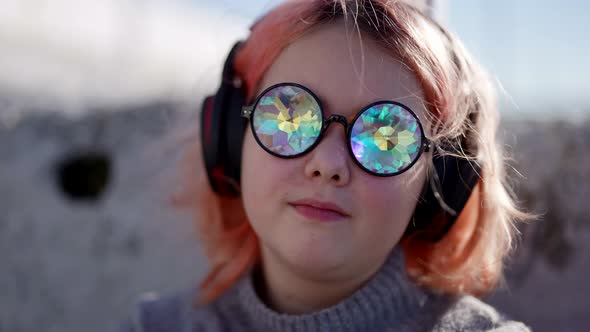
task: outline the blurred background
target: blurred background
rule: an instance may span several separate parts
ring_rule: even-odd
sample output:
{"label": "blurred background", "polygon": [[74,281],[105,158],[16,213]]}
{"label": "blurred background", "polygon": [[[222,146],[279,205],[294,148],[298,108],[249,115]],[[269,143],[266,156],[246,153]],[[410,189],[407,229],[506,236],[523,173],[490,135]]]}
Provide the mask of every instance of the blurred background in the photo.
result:
{"label": "blurred background", "polygon": [[[110,331],[127,315],[141,294],[166,293],[195,286],[206,267],[188,215],[170,207],[169,197],[179,189],[178,162],[192,138],[202,97],[213,92],[219,81],[221,63],[233,42],[246,35],[249,24],[279,0],[101,0],[0,0],[0,272],[0,332],[61,331]],[[515,319],[523,321],[537,331],[582,331],[590,325],[587,277],[590,273],[590,149],[590,87],[589,3],[581,0],[554,1],[414,0],[461,37],[470,51],[488,68],[501,87],[500,100],[502,117],[501,136],[512,158],[510,174],[520,201],[526,209],[544,215],[538,222],[520,226],[521,242],[507,270],[507,284],[486,300]]]}

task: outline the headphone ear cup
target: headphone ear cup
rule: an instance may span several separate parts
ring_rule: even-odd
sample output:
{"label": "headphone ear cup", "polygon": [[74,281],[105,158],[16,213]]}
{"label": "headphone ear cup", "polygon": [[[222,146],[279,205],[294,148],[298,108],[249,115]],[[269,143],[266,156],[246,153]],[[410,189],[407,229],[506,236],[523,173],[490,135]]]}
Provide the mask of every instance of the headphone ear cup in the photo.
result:
{"label": "headphone ear cup", "polygon": [[413,218],[408,227],[406,234],[422,231],[433,242],[440,240],[450,229],[463,209],[480,177],[480,167],[476,162],[463,158],[447,155],[442,156],[435,153],[433,157],[433,173],[426,182],[415,210]]}
{"label": "headphone ear cup", "polygon": [[237,42],[232,48],[224,64],[220,86],[214,96],[210,96],[205,99],[202,106],[201,120],[202,128],[201,135],[202,147],[208,179],[213,190],[220,195],[235,196],[239,194],[239,183],[241,160],[241,151],[243,135],[245,128],[245,120],[241,116],[241,109],[244,105],[244,93],[235,77],[233,66],[233,58],[242,42]]}
{"label": "headphone ear cup", "polygon": [[224,128],[224,132],[226,136],[227,148],[224,155],[227,157],[223,160],[225,175],[235,183],[235,185],[239,186],[241,182],[241,164],[242,150],[245,131],[247,124],[247,119],[241,116],[241,110],[246,101],[245,92],[241,87],[231,89],[231,96],[228,96],[228,106],[227,110],[232,113],[227,115]]}

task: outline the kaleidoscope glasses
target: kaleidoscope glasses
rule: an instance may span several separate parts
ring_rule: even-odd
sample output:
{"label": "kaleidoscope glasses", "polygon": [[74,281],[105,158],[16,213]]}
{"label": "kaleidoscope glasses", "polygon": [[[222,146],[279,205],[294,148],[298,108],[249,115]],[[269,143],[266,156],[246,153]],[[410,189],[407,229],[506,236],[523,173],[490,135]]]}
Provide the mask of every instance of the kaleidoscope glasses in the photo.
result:
{"label": "kaleidoscope glasses", "polygon": [[320,101],[312,91],[298,83],[279,83],[268,88],[259,95],[253,105],[243,107],[242,116],[250,120],[252,132],[258,144],[266,151],[272,155],[283,158],[296,158],[309,152],[320,142],[328,127],[333,122],[338,122],[344,125],[348,148],[353,160],[364,170],[376,176],[393,176],[403,173],[413,166],[423,152],[429,151],[431,144],[424,134],[422,126],[414,112],[401,103],[390,101],[378,101],[363,108],[350,123],[341,115],[332,114],[326,120]]}

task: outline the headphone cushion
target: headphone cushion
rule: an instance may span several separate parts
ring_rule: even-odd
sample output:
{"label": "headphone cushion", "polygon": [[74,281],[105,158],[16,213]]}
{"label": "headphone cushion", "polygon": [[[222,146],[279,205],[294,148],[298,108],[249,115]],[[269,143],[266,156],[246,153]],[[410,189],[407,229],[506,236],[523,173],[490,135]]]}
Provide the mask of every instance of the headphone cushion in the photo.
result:
{"label": "headphone cushion", "polygon": [[219,164],[219,153],[218,149],[221,139],[219,126],[220,122],[218,118],[219,114],[214,111],[215,96],[207,96],[202,103],[200,121],[201,119],[201,146],[203,158],[210,184],[215,191],[218,189],[217,183],[213,177],[214,172],[213,171]]}

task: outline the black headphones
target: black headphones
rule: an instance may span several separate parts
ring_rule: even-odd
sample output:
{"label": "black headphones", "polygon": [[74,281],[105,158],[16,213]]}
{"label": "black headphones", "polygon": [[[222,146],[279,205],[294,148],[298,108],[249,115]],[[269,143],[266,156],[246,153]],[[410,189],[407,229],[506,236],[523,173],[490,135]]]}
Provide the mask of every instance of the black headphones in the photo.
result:
{"label": "black headphones", "polygon": [[[202,105],[201,114],[201,134],[202,150],[209,182],[213,190],[219,195],[234,196],[240,196],[240,171],[242,146],[247,120],[241,116],[241,111],[246,102],[245,93],[240,80],[236,75],[233,68],[233,58],[242,43],[238,42],[232,48],[224,64],[220,87],[215,95],[206,97]],[[437,241],[445,235],[454,223],[457,217],[461,212],[480,176],[480,168],[477,163],[466,159],[446,155],[442,156],[434,150],[433,155],[434,172],[426,184],[416,207],[413,219],[406,230],[406,234],[419,230],[427,230],[436,216],[442,213],[446,222],[443,227],[427,239],[433,242]]]}

